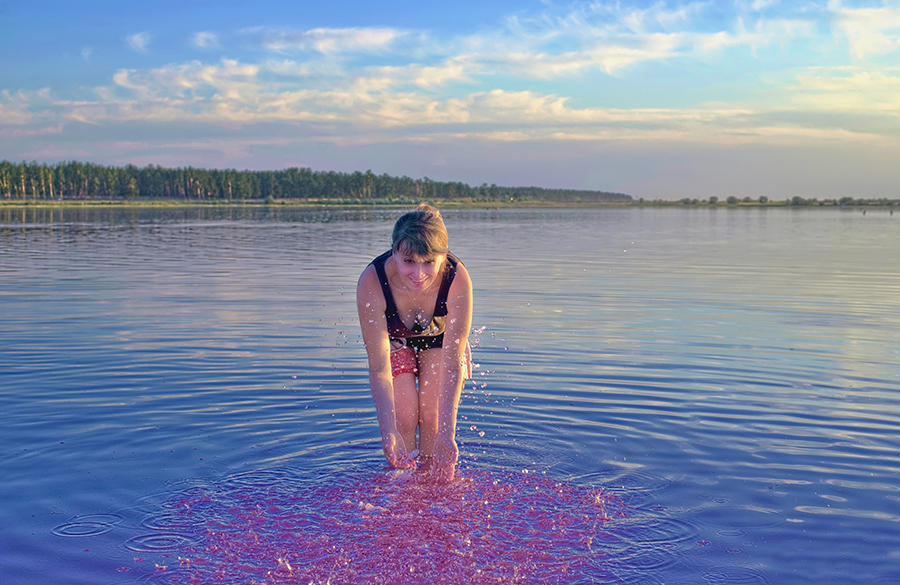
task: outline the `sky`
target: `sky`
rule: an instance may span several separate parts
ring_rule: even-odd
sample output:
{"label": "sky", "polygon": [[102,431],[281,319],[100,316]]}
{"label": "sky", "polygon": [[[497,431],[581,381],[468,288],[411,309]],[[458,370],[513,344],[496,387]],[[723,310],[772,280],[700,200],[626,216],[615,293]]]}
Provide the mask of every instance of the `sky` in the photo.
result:
{"label": "sky", "polygon": [[52,163],[74,160],[96,164],[270,170],[297,167],[347,172],[360,171],[464,183],[612,191],[647,199],[753,197],[900,197],[900,1],[796,0],[558,2],[521,0],[430,2],[402,0],[187,1],[153,0],[0,0],[0,160]]}

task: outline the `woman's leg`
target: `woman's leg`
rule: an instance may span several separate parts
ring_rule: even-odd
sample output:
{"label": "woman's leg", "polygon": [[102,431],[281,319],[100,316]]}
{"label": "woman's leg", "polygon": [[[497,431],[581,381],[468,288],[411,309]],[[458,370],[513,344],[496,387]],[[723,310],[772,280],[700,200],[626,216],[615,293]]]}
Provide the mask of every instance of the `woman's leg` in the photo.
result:
{"label": "woman's leg", "polygon": [[398,431],[403,439],[407,452],[410,452],[417,448],[416,437],[419,417],[418,406],[418,394],[416,382],[416,374],[418,370],[416,352],[407,346],[391,352],[391,362],[392,368],[395,411],[395,418]]}
{"label": "woman's leg", "polygon": [[[458,449],[452,429],[441,429],[440,424],[452,424],[455,428],[457,403],[451,403],[459,400],[459,393],[467,365],[461,362],[456,364],[459,369],[455,377],[459,386],[455,389],[442,382],[442,376],[447,376],[444,349],[436,348],[419,352],[419,449],[423,464],[422,469],[427,471],[440,481],[452,481],[455,474],[455,467],[458,460]],[[452,408],[452,412],[441,413],[441,408]],[[453,396],[441,396],[441,392],[452,392]]]}
{"label": "woman's leg", "polygon": [[433,445],[438,429],[439,391],[440,391],[441,373],[440,369],[442,352],[440,348],[418,351],[419,363],[419,386],[418,399],[419,449],[421,457],[430,458],[433,454]]}
{"label": "woman's leg", "polygon": [[396,424],[398,431],[403,439],[407,452],[410,452],[417,448],[416,436],[419,418],[418,400],[415,375],[410,373],[404,373],[397,376],[393,379]]}

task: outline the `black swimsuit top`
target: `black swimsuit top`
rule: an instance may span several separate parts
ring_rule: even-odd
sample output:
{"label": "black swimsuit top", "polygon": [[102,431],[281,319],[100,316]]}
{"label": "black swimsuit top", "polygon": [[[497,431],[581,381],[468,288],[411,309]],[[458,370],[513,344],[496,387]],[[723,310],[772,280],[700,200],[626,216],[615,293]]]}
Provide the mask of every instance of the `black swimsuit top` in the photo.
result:
{"label": "black swimsuit top", "polygon": [[416,322],[412,328],[408,328],[403,322],[398,312],[390,287],[384,266],[386,261],[393,253],[389,250],[375,259],[370,263],[375,267],[382,289],[386,303],[385,315],[387,323],[387,330],[392,341],[400,341],[416,350],[428,349],[442,347],[447,313],[447,299],[450,286],[454,278],[459,260],[451,253],[447,253],[447,264],[444,270],[443,278],[436,301],[432,320],[425,327]]}

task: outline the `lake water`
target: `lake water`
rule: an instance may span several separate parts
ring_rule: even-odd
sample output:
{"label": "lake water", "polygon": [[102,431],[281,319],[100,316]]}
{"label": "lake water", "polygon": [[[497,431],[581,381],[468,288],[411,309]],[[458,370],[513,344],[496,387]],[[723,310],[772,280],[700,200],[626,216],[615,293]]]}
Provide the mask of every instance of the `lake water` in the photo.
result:
{"label": "lake water", "polygon": [[158,583],[401,583],[886,584],[900,581],[900,217],[877,209],[611,209],[447,210],[451,249],[464,260],[474,282],[477,373],[464,389],[459,418],[460,472],[452,485],[434,485],[415,473],[390,472],[383,462],[355,309],[355,282],[368,261],[386,248],[398,210],[251,208],[186,209],[0,209],[0,580],[3,585]]}

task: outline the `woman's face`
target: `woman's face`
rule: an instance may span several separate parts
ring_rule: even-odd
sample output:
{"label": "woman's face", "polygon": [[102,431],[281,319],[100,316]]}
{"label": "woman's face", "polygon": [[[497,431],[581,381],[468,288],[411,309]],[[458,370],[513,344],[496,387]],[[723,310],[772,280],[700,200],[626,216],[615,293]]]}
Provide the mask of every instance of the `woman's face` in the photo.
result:
{"label": "woman's face", "polygon": [[423,257],[400,251],[394,251],[393,256],[401,282],[410,290],[425,290],[431,287],[438,279],[445,260],[445,254]]}

